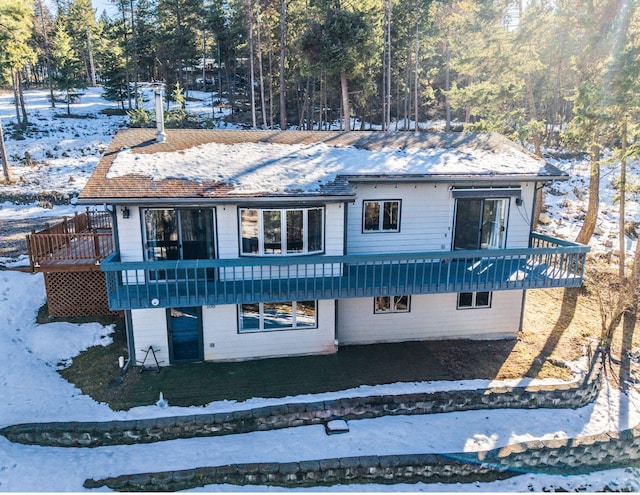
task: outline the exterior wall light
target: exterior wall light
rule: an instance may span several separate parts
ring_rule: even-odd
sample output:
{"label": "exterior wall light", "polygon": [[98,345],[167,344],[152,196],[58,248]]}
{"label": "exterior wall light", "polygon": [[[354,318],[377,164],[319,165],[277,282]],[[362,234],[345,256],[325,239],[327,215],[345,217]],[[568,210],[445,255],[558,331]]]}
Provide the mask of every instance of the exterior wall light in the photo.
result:
{"label": "exterior wall light", "polygon": [[122,213],[122,217],[123,219],[127,219],[130,218],[130,211],[127,206],[123,207],[121,211]]}

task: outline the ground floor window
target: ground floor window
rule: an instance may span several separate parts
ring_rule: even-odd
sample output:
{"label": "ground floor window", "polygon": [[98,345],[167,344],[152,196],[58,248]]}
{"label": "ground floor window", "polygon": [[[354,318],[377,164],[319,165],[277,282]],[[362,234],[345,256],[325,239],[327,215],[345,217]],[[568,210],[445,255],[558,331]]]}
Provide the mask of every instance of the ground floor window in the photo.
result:
{"label": "ground floor window", "polygon": [[381,296],[374,298],[374,314],[399,313],[410,312],[410,296],[406,295],[399,295],[397,296]]}
{"label": "ground floor window", "polygon": [[300,329],[317,328],[317,306],[316,301],[294,301],[290,302],[256,303],[239,305],[239,332],[244,333],[255,332]]}
{"label": "ground floor window", "polygon": [[487,291],[483,292],[464,292],[458,294],[458,298],[457,309],[484,308],[489,308],[491,305],[492,293]]}

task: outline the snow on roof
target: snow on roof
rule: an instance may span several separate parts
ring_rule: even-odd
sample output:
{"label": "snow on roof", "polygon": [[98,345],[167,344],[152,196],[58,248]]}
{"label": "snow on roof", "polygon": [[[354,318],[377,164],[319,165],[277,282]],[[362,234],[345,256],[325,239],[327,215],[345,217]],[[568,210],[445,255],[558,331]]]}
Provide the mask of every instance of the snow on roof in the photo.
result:
{"label": "snow on roof", "polygon": [[80,201],[137,198],[234,198],[252,196],[353,196],[349,183],[360,180],[436,180],[469,181],[481,179],[510,180],[550,180],[567,178],[565,174],[499,134],[379,132],[345,132],[202,130],[167,130],[167,142],[155,143],[155,131],[151,129],[130,129],[119,132],[80,196]]}
{"label": "snow on roof", "polygon": [[208,143],[183,150],[150,154],[133,153],[131,149],[120,150],[112,164],[106,178],[133,174],[151,177],[154,181],[171,178],[195,181],[214,181],[233,185],[235,193],[285,193],[291,191],[306,193],[319,193],[320,186],[334,182],[338,176],[387,176],[420,175],[537,174],[544,173],[544,163],[516,150],[505,150],[498,153],[481,149],[390,149],[370,150],[353,147],[335,147],[322,142],[310,144],[280,144],[259,142],[236,144]]}

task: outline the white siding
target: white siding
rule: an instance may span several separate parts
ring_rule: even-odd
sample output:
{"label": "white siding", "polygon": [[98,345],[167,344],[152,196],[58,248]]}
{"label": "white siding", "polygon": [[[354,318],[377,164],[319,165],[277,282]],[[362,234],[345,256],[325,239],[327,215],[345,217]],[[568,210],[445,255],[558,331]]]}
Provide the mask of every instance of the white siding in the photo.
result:
{"label": "white siding", "polygon": [[454,339],[485,339],[504,338],[516,335],[519,329],[522,301],[522,291],[497,291],[492,294],[491,308],[457,309],[457,294],[412,295],[410,312],[404,313],[374,314],[374,302],[372,298],[341,299],[338,304],[338,339],[340,345],[427,340]]}
{"label": "white siding", "polygon": [[[455,201],[450,190],[451,186],[471,187],[473,184],[446,184],[422,183],[408,184],[404,183],[390,184],[359,183],[353,186],[357,196],[355,203],[349,205],[347,225],[347,254],[449,251],[452,247],[452,234],[454,221]],[[514,198],[510,198],[507,221],[507,248],[528,247],[531,214],[535,187],[532,183],[515,184],[522,188],[523,206],[517,206]],[[363,204],[364,200],[401,200],[400,223],[400,232],[378,233],[362,233]],[[474,184],[482,188],[487,184]]]}
{"label": "white siding", "polygon": [[335,342],[335,300],[323,300],[318,302],[317,312],[318,320],[318,328],[281,331],[238,333],[238,314],[236,305],[222,305],[203,308],[204,346],[205,360],[214,361],[222,361],[297,355],[328,354],[336,351]]}
{"label": "white siding", "polygon": [[137,207],[129,207],[130,211],[130,218],[126,219],[122,218],[121,214],[117,214],[119,249],[122,261],[140,261],[144,259],[143,250],[142,231],[140,209]]}
{"label": "white siding", "polygon": [[141,309],[131,311],[131,317],[136,357],[139,365],[144,356],[146,351],[151,345],[156,351],[156,356],[163,366],[169,365],[169,356],[167,324],[166,313],[166,309]]}

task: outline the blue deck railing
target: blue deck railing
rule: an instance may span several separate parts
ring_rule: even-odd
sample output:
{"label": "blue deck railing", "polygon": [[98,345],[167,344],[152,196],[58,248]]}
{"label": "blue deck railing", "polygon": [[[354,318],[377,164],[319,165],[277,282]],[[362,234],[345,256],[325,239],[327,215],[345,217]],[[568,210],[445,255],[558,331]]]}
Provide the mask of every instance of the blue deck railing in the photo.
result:
{"label": "blue deck railing", "polygon": [[101,267],[106,276],[109,305],[112,310],[203,305],[367,297],[386,295],[443,293],[562,287],[576,287],[582,284],[586,254],[589,247],[539,234],[531,234],[530,248],[366,255],[252,258],[147,262],[121,262],[117,252],[104,260]]}

